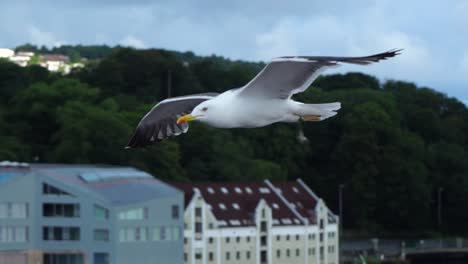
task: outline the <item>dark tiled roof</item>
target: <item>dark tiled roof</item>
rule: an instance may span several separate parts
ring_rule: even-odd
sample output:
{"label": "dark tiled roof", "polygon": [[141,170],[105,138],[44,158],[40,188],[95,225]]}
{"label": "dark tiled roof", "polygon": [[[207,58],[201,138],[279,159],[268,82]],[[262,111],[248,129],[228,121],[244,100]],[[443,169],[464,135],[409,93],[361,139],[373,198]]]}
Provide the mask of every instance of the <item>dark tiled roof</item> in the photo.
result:
{"label": "dark tiled roof", "polygon": [[[301,216],[311,216],[306,212],[314,210],[317,201],[305,191],[305,190],[299,183],[293,182],[274,184],[280,190],[280,194],[275,192],[267,183],[259,182],[251,183],[170,183],[185,192],[185,207],[190,202],[197,188],[205,201],[211,206],[211,210],[218,221],[225,221],[228,226],[236,226],[235,221],[239,221],[241,226],[253,225],[255,209],[262,199],[265,201],[272,210],[274,222],[273,225],[299,225],[303,223],[294,210],[288,203],[301,204],[301,208],[297,208]],[[294,193],[291,185],[299,189],[303,197]],[[282,199],[281,195],[287,200]]]}
{"label": "dark tiled roof", "polygon": [[309,219],[309,223],[315,223],[316,219],[315,209],[317,202],[316,198],[309,193],[302,184],[297,181],[292,182],[287,182],[273,183],[273,184],[281,194],[295,209],[302,217]]}
{"label": "dark tiled roof", "polygon": [[69,57],[65,55],[57,54],[42,54],[41,57],[43,60],[48,61],[61,61],[65,63],[68,63],[69,61]]}

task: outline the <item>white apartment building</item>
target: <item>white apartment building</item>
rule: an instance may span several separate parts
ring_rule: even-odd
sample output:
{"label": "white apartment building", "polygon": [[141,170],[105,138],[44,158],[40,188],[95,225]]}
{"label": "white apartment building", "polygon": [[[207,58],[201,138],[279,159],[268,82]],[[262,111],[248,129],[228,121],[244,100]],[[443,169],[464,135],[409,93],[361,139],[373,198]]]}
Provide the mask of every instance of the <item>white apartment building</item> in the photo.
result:
{"label": "white apartment building", "polygon": [[4,48],[0,48],[0,58],[8,58],[14,55],[16,53],[13,50]]}
{"label": "white apartment building", "polygon": [[65,74],[67,74],[71,71],[71,67],[69,64],[69,57],[64,55],[58,54],[44,54],[40,56],[43,61],[40,65],[46,68],[50,71],[55,72],[61,71]]}
{"label": "white apartment building", "polygon": [[173,183],[174,186],[184,191],[185,195],[185,203],[184,258],[186,264],[232,264],[236,263],[255,264],[309,264],[313,263],[328,264],[338,264],[339,253],[338,248],[339,239],[338,230],[338,217],[331,212],[324,203],[301,179],[293,182],[273,183],[267,180],[260,183]]}

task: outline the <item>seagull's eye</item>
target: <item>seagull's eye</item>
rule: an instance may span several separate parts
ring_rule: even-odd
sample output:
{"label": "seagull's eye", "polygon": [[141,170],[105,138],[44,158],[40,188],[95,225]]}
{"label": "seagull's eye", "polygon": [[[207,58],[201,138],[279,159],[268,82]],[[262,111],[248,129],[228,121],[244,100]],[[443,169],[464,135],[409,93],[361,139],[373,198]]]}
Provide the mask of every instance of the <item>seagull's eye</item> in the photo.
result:
{"label": "seagull's eye", "polygon": [[206,107],[205,107],[201,109],[204,113],[205,112],[209,109]]}

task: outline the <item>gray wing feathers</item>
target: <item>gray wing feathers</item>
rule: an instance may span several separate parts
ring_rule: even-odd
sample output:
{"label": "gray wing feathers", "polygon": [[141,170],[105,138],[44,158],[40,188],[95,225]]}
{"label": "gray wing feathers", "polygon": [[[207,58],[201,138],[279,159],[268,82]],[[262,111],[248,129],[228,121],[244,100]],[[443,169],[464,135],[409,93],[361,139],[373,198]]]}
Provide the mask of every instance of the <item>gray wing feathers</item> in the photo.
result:
{"label": "gray wing feathers", "polygon": [[364,57],[343,57],[321,56],[287,56],[276,58],[271,62],[253,79],[245,86],[241,90],[240,95],[261,97],[268,98],[286,99],[299,92],[305,91],[312,83],[325,69],[339,65],[339,63],[348,63],[352,64],[365,65],[399,55],[401,50],[391,50],[386,52]]}
{"label": "gray wing feathers", "polygon": [[209,100],[217,96],[217,93],[203,93],[205,94],[200,94],[170,98],[162,101],[154,106],[142,119],[139,123],[133,135],[125,148],[141,147],[153,144],[171,136],[176,136],[188,131],[188,123],[180,124],[175,123],[180,116],[187,114],[190,114],[195,107],[204,101]]}

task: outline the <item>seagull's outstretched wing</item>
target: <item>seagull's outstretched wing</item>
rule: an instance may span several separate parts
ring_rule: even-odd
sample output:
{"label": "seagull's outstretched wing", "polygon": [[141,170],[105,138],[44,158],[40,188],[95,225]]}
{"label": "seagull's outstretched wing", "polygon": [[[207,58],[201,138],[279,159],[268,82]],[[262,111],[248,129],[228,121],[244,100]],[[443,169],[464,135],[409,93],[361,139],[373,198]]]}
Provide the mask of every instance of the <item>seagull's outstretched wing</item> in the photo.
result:
{"label": "seagull's outstretched wing", "polygon": [[365,65],[399,55],[400,49],[363,57],[342,57],[320,56],[287,56],[274,59],[267,65],[263,68],[261,72],[256,76],[246,85],[242,89],[238,95],[242,96],[284,99],[290,98],[294,94],[305,91],[322,72],[329,67],[338,66],[340,62],[361,65]]}
{"label": "seagull's outstretched wing", "polygon": [[199,104],[205,101],[216,97],[219,93],[204,93],[185,96],[170,98],[164,100],[155,105],[142,119],[139,123],[134,134],[129,141],[126,148],[141,147],[156,143],[168,137],[178,135],[187,132],[188,128],[188,123],[179,124],[175,123],[180,116],[191,113],[194,108]]}

